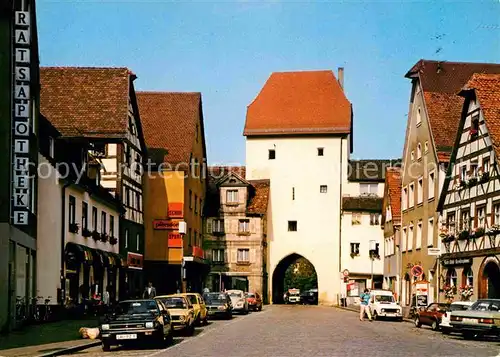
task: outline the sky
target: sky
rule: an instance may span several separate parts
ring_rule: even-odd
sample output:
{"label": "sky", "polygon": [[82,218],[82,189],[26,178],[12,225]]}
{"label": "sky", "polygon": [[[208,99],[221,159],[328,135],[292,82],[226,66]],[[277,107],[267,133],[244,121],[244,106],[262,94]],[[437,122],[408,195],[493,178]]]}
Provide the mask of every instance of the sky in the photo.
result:
{"label": "sky", "polygon": [[41,66],[94,66],[129,67],[138,77],[135,82],[136,90],[190,92],[202,92],[202,97],[208,162],[212,164],[245,165],[245,139],[242,135],[247,107],[257,95],[272,72],[304,70],[345,69],[344,81],[345,91],[354,108],[354,151],[351,157],[357,159],[401,157],[404,143],[411,82],[403,76],[419,59],[500,63],[500,0],[478,1],[319,1],[182,1],[38,0],[36,5]]}

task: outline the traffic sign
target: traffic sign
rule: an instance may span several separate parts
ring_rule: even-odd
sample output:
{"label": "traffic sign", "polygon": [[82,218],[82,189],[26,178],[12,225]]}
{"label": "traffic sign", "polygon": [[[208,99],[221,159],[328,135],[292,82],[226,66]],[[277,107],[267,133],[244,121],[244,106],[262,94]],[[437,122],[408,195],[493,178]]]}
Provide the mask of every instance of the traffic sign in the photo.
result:
{"label": "traffic sign", "polygon": [[419,265],[415,265],[411,268],[411,272],[412,276],[416,277],[420,277],[423,273],[423,268]]}
{"label": "traffic sign", "polygon": [[344,277],[348,277],[349,276],[349,272],[346,268],[344,271],[343,269],[343,275]]}
{"label": "traffic sign", "polygon": [[439,248],[428,248],[428,255],[431,256],[437,256],[441,255],[441,249]]}

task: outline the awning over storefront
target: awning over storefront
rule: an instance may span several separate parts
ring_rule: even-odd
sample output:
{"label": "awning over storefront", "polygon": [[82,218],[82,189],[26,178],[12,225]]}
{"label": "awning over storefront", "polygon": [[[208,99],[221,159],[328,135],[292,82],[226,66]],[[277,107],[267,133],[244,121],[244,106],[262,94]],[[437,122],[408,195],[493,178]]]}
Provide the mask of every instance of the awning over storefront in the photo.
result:
{"label": "awning over storefront", "polygon": [[106,267],[115,268],[126,266],[125,261],[122,256],[116,253],[104,251],[99,249],[95,249],[82,245],[70,242],[68,242],[65,248],[66,256],[66,260],[71,263],[83,263],[92,264],[102,268]]}
{"label": "awning over storefront", "polygon": [[94,257],[92,253],[92,249],[87,247],[83,245],[78,244],[69,242],[66,245],[65,249],[66,261],[70,263],[83,263],[92,264]]}

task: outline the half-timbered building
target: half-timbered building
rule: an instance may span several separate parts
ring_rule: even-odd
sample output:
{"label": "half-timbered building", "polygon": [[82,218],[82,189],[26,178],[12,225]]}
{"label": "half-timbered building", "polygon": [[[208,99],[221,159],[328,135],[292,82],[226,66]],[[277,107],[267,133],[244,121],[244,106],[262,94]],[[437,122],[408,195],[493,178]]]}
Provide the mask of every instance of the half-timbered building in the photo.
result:
{"label": "half-timbered building", "polygon": [[442,229],[440,235],[442,243],[442,253],[441,257],[443,284],[440,289],[447,299],[488,298],[500,298],[500,180],[498,164],[500,159],[500,74],[474,74],[460,93],[465,99],[463,110],[447,176],[438,207],[441,214]]}

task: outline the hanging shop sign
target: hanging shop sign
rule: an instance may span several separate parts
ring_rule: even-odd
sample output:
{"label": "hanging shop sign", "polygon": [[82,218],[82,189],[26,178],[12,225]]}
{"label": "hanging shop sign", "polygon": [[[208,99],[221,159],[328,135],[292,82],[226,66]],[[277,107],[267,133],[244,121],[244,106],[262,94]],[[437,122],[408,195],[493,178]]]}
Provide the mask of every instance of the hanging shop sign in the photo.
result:
{"label": "hanging shop sign", "polygon": [[182,236],[180,233],[176,232],[169,232],[168,235],[168,247],[173,248],[181,248],[183,247],[183,243]]}
{"label": "hanging shop sign", "polygon": [[13,225],[25,226],[29,224],[28,213],[33,209],[34,179],[30,179],[29,169],[34,165],[30,160],[30,134],[34,129],[33,102],[30,95],[31,83],[31,53],[31,16],[30,11],[14,11],[14,17],[13,50],[12,57],[14,61],[14,69],[12,95],[13,101],[11,125],[12,129],[11,137],[12,169],[11,194],[11,220]]}
{"label": "hanging shop sign", "polygon": [[184,204],[181,202],[174,202],[168,204],[168,217],[171,218],[175,218],[182,219],[183,217],[183,212]]}
{"label": "hanging shop sign", "polygon": [[153,221],[153,228],[156,230],[178,230],[179,228],[179,221],[174,221],[166,219],[159,219]]}

